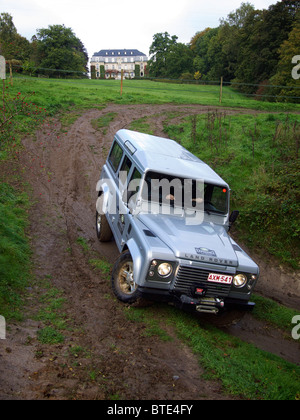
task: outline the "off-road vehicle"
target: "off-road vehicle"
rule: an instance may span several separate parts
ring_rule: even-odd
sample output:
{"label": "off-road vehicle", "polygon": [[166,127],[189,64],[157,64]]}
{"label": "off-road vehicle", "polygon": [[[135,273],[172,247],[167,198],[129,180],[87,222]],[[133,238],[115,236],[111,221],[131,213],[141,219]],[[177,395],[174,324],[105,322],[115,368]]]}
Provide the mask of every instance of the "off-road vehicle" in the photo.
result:
{"label": "off-road vehicle", "polygon": [[96,218],[96,227],[98,239],[102,242],[110,241],[114,237],[121,256],[115,262],[112,273],[112,288],[119,300],[128,303],[134,303],[142,296],[152,300],[161,299],[183,306],[188,305],[200,312],[218,313],[221,309],[235,305],[249,309],[255,305],[249,301],[259,275],[259,268],[253,261],[228,234],[231,225],[236,219],[238,212],[229,213],[230,191],[229,185],[206,164],[173,140],[162,138],[127,130],[120,130],[116,134],[97,186],[98,195]]}

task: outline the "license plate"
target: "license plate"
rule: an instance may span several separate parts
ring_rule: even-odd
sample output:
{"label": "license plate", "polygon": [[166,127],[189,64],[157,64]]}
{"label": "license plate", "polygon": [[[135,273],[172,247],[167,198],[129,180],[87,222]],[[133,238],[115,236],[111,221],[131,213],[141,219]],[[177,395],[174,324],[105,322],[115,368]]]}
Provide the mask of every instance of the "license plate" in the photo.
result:
{"label": "license plate", "polygon": [[233,279],[233,277],[232,276],[228,276],[220,274],[216,274],[212,273],[210,275],[209,273],[208,280],[210,282],[212,282],[224,284],[231,284]]}

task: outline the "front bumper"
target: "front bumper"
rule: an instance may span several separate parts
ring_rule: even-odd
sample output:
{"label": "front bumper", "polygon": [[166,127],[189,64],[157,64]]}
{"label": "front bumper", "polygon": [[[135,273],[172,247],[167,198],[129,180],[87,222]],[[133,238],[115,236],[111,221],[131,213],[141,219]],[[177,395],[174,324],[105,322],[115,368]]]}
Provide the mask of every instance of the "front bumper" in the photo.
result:
{"label": "front bumper", "polygon": [[176,293],[165,290],[142,287],[137,288],[142,296],[149,300],[164,302],[170,302],[183,309],[193,310],[197,312],[209,313],[216,314],[225,309],[236,309],[244,311],[249,311],[253,310],[255,303],[244,300],[225,297],[226,298],[216,297],[204,297],[200,298],[196,297],[192,297],[185,294],[180,295]]}

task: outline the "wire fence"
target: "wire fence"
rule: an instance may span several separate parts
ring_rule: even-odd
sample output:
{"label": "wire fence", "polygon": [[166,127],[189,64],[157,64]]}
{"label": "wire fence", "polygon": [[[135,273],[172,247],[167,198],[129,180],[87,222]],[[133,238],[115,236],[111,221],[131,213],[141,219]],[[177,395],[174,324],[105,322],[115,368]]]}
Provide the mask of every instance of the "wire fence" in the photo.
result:
{"label": "wire fence", "polygon": [[[219,80],[208,80],[182,79],[144,77],[131,79],[134,80],[140,80],[172,84],[177,85],[183,85],[215,87],[221,103],[224,92],[222,88],[232,88],[235,94],[259,100],[264,100],[272,102],[293,102],[300,103],[300,79],[298,83],[289,85],[272,85],[265,82],[259,83],[247,83],[232,81],[223,81],[223,77]],[[57,79],[69,79],[73,80],[84,79],[91,79],[91,74],[87,71],[78,71],[62,69],[57,69],[37,67],[28,67],[17,64],[11,64],[7,63],[7,72],[12,79],[14,73],[21,76]],[[213,93],[209,88],[206,90],[201,89],[201,93]],[[94,83],[100,80],[109,80],[107,79],[93,79]],[[194,89],[186,89],[186,91],[192,92]],[[136,85],[131,88],[138,88]]]}

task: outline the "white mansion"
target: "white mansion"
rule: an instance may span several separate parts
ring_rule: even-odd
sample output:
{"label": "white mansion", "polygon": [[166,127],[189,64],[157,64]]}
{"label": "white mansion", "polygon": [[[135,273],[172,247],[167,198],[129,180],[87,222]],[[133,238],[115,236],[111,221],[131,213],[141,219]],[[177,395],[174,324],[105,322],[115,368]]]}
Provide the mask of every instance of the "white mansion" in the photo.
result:
{"label": "white mansion", "polygon": [[91,59],[91,70],[94,66],[95,76],[97,79],[101,77],[110,78],[110,77],[117,78],[121,78],[121,72],[123,69],[124,77],[134,78],[138,73],[139,77],[144,77],[148,59],[145,54],[135,49],[130,50],[124,49],[117,50],[102,50],[97,53],[95,53]]}

